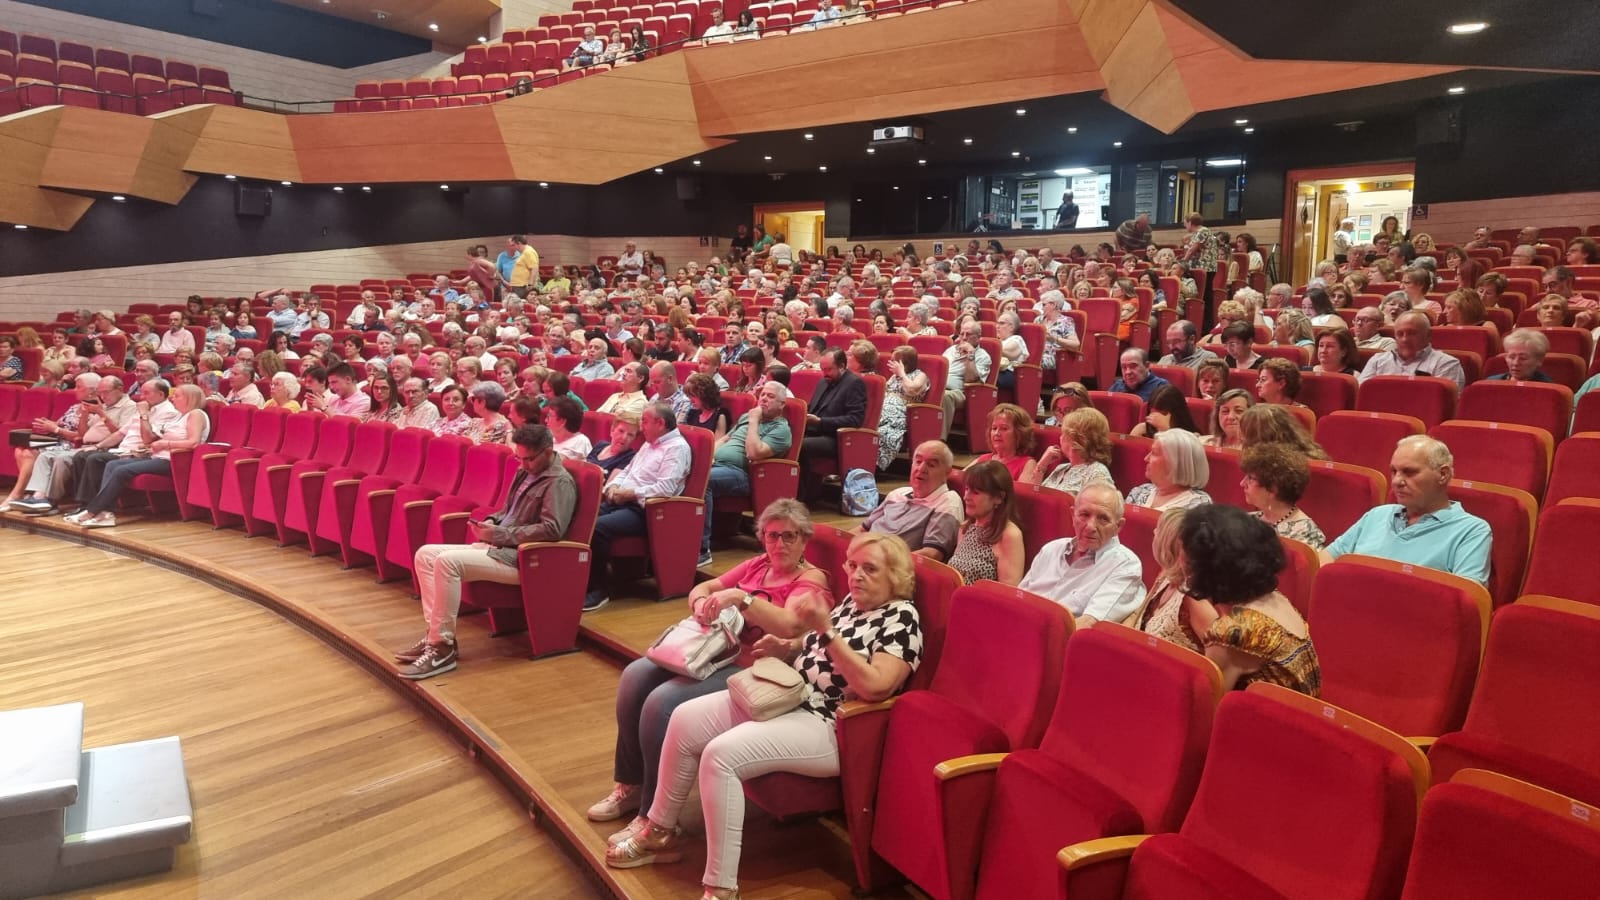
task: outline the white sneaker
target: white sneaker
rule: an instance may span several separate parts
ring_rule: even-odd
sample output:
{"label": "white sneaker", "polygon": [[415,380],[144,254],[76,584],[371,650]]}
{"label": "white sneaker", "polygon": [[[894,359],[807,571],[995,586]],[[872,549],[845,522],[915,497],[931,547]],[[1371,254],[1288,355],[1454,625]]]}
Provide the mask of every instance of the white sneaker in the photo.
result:
{"label": "white sneaker", "polygon": [[117,524],[114,514],[108,511],[84,519],[77,523],[84,527],[93,528],[115,527]]}
{"label": "white sneaker", "polygon": [[641,803],[641,787],[637,785],[627,785],[617,784],[608,796],[588,809],[587,816],[591,821],[602,822],[616,820],[637,811]]}

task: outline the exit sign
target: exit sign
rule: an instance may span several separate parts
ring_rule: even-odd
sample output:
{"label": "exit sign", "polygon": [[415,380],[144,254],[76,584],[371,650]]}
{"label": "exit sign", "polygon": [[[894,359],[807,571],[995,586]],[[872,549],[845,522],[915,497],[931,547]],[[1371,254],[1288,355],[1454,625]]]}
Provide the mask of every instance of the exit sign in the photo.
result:
{"label": "exit sign", "polygon": [[1394,182],[1390,181],[1381,181],[1376,184],[1376,190],[1386,190],[1394,188]]}

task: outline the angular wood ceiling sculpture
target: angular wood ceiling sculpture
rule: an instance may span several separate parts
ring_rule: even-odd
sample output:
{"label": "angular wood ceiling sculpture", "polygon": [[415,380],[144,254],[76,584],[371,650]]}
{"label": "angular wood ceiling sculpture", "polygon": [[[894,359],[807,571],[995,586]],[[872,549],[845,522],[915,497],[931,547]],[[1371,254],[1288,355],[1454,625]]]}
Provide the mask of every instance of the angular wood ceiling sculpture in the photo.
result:
{"label": "angular wood ceiling sculpture", "polygon": [[1169,134],[1200,112],[1455,72],[1450,67],[1252,60],[1158,0],[975,0],[966,4],[806,34],[679,52],[491,105],[436,110],[291,116],[233,107],[197,106],[147,118],[78,108],[50,107],[0,119],[0,221],[69,230],[98,195],[118,193],[172,204],[181,199],[199,173],[312,183],[527,181],[599,184],[724,145],[740,134],[861,121],[868,113],[861,86],[871,85],[871,111],[910,115],[1098,90],[1109,103]]}

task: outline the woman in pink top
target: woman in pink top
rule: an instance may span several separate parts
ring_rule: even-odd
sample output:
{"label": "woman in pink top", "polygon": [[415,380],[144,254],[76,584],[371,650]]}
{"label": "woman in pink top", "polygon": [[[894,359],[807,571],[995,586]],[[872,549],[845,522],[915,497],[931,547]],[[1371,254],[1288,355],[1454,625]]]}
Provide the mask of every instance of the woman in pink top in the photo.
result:
{"label": "woman in pink top", "polygon": [[1032,481],[1036,466],[1036,461],[1031,454],[1033,439],[1033,418],[1028,412],[1013,404],[1003,403],[995,407],[989,418],[988,426],[991,452],[977,457],[969,466],[983,461],[994,460],[1005,466],[1015,482]]}
{"label": "woman in pink top", "polygon": [[617,701],[618,735],[614,759],[615,790],[587,811],[592,821],[610,821],[637,813],[629,826],[611,837],[611,844],[628,838],[645,822],[646,805],[654,797],[662,744],[671,714],[682,702],[725,689],[728,678],[739,668],[753,663],[753,644],[768,631],[786,639],[806,630],[793,610],[803,603],[832,608],[834,601],[825,573],[804,561],[804,550],[814,530],[807,508],[795,500],[777,500],[760,515],[756,530],[766,552],[709,581],[702,582],[689,593],[689,605],[698,621],[711,622],[728,606],[740,607],[745,623],[740,636],[741,652],[736,665],[724,667],[701,682],[679,676],[642,657],[629,665],[622,675]]}
{"label": "woman in pink top", "polygon": [[111,511],[130,480],[140,474],[171,475],[171,453],[176,450],[191,450],[206,440],[210,424],[203,407],[205,394],[197,385],[178,385],[172,389],[170,400],[179,417],[158,433],[151,423],[151,411],[143,401],[138,404],[138,418],[128,426],[143,429],[145,445],[149,450],[149,457],[131,456],[115,460],[105,466],[99,492],[73,523],[86,527],[114,527],[117,523]]}

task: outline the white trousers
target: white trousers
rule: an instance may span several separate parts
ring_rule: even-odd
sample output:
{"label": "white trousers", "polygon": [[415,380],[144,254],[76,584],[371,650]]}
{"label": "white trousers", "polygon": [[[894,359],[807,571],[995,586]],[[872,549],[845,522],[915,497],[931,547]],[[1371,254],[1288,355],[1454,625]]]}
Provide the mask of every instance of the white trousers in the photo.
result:
{"label": "white trousers", "polygon": [[413,560],[427,627],[427,640],[433,643],[454,639],[456,620],[459,613],[463,583],[467,581],[486,581],[504,584],[519,584],[518,569],[491,558],[488,551],[493,546],[484,542],[469,545],[431,544],[419,548]]}

